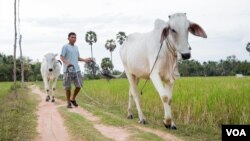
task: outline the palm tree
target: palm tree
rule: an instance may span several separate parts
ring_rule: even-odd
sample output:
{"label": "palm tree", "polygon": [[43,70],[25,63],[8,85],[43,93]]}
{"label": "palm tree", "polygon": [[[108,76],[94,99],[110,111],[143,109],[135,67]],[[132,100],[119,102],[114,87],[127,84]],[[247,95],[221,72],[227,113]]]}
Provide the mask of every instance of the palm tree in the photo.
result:
{"label": "palm tree", "polygon": [[246,49],[250,54],[250,43],[249,41],[246,47]]}
{"label": "palm tree", "polygon": [[96,43],[97,41],[97,37],[96,33],[92,31],[88,31],[85,35],[85,42],[86,40],[87,44],[88,42],[91,47],[91,56],[93,59],[93,52],[92,47],[93,43]]}
{"label": "palm tree", "polygon": [[125,32],[120,31],[120,33],[119,31],[116,35],[116,38],[119,44],[122,45],[125,40],[127,36],[126,36]]}
{"label": "palm tree", "polygon": [[112,61],[112,53],[116,47],[116,45],[115,40],[111,39],[109,41],[108,39],[105,45],[105,48],[110,51],[111,55],[111,63]]}

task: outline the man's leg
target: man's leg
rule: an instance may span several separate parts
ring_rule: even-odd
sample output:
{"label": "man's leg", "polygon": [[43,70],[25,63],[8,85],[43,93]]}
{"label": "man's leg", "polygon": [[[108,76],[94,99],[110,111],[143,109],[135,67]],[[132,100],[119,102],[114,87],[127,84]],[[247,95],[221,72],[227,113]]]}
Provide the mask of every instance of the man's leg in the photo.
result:
{"label": "man's leg", "polygon": [[63,81],[63,85],[66,92],[67,104],[67,108],[72,108],[70,99],[71,95],[71,79],[67,73],[65,73],[64,76]]}
{"label": "man's leg", "polygon": [[75,87],[74,93],[72,99],[70,101],[76,108],[78,105],[75,99],[81,88],[79,87]]}
{"label": "man's leg", "polygon": [[66,89],[66,93],[67,103],[69,104],[70,103],[71,91],[70,89]]}
{"label": "man's leg", "polygon": [[80,87],[76,87],[74,91],[74,92],[73,96],[71,100],[74,101],[75,101],[75,99],[79,92],[81,88]]}
{"label": "man's leg", "polygon": [[66,89],[66,93],[67,103],[67,108],[72,108],[70,99],[71,95],[71,90],[70,89]]}
{"label": "man's leg", "polygon": [[72,98],[71,101],[72,104],[77,107],[79,105],[75,102],[77,101],[75,100],[77,95],[78,95],[79,92],[81,88],[82,84],[82,76],[80,72],[77,72],[76,76],[74,81],[75,87],[74,93]]}

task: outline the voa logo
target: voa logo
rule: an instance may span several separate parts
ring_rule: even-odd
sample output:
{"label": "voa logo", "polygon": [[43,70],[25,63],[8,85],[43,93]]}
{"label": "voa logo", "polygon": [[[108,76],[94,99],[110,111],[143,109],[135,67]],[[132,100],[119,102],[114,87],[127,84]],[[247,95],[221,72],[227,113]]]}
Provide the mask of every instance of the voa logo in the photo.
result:
{"label": "voa logo", "polygon": [[233,135],[234,136],[246,136],[245,130],[244,129],[238,130],[240,129],[226,129],[227,135],[229,136]]}

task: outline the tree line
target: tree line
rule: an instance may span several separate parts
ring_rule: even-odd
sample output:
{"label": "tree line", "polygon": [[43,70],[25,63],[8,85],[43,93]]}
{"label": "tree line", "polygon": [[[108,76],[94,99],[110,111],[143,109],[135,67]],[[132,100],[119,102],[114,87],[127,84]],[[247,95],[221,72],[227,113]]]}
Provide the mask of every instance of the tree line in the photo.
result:
{"label": "tree line", "polygon": [[[223,60],[217,61],[208,61],[201,63],[196,60],[186,60],[179,63],[179,72],[181,76],[232,76],[236,74],[250,75],[250,62],[246,61],[241,61],[236,58],[236,56],[232,55]],[[100,74],[100,70],[103,71],[108,71],[115,75],[122,73],[121,71],[115,70],[111,71],[114,68],[110,58],[106,57],[102,59],[100,67],[95,64],[95,66],[85,65],[84,69],[84,79],[98,79],[105,78]],[[27,57],[23,57],[24,73],[24,81],[43,81],[41,76],[40,71],[41,62],[37,61],[34,61]],[[13,81],[13,65],[14,63],[12,55],[6,55],[0,52],[0,81]],[[17,80],[21,81],[21,62],[20,58],[16,58],[17,70]],[[126,77],[125,75],[122,77]]]}
{"label": "tree line", "polygon": [[[24,73],[24,81],[41,81],[42,79],[40,72],[40,70],[41,62],[37,61],[33,61],[27,57],[23,57],[22,59],[23,63]],[[14,60],[12,55],[6,55],[2,53],[0,53],[0,81],[13,81],[13,74]],[[16,76],[17,80],[21,80],[21,60],[20,58],[16,58]]]}
{"label": "tree line", "polygon": [[250,75],[250,62],[246,61],[241,61],[236,58],[236,56],[232,55],[233,56],[228,56],[225,60],[215,61],[209,61],[201,63],[199,61],[195,60],[188,60],[180,62],[179,67],[179,71],[181,76],[231,76],[237,74]]}

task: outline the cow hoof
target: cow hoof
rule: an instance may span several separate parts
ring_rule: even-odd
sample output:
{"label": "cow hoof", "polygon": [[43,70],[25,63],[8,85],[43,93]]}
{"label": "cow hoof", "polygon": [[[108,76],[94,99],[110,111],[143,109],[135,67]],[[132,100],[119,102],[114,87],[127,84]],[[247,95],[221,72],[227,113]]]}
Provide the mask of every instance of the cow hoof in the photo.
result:
{"label": "cow hoof", "polygon": [[133,119],[133,115],[131,114],[130,116],[129,114],[127,118],[129,119]]}
{"label": "cow hoof", "polygon": [[46,102],[47,102],[51,99],[50,98],[48,95],[46,98]]}
{"label": "cow hoof", "polygon": [[172,130],[177,130],[176,126],[174,125],[169,128]]}
{"label": "cow hoof", "polygon": [[139,122],[140,124],[144,124],[145,125],[147,123],[146,120],[142,119],[144,120],[140,120]]}
{"label": "cow hoof", "polygon": [[51,102],[55,102],[55,98],[54,100],[53,98]]}
{"label": "cow hoof", "polygon": [[164,126],[168,129],[172,130],[176,130],[177,129],[175,125],[170,126],[172,125],[166,125],[164,122]]}
{"label": "cow hoof", "polygon": [[164,124],[164,125],[166,128],[170,128],[171,126],[172,125],[168,125]]}

